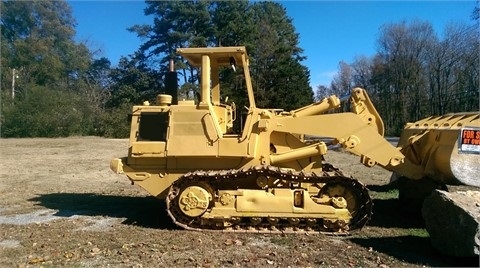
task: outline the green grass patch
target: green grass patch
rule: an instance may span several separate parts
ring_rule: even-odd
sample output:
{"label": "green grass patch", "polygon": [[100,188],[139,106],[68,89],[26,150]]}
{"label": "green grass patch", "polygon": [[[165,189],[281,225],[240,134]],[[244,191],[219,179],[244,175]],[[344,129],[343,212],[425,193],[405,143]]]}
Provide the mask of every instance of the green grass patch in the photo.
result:
{"label": "green grass patch", "polygon": [[428,238],[429,236],[429,235],[426,229],[422,228],[410,228],[405,230],[406,231],[408,235],[419,237]]}
{"label": "green grass patch", "polygon": [[397,199],[399,194],[398,189],[391,189],[387,191],[370,191],[370,196],[371,194],[372,199],[386,200],[391,199]]}

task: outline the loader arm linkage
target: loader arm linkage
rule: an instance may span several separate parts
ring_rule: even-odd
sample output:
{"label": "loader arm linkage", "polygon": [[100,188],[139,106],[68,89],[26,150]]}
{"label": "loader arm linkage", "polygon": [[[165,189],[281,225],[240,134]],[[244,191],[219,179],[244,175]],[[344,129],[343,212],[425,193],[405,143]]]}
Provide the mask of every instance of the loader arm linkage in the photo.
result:
{"label": "loader arm linkage", "polygon": [[[339,144],[345,149],[361,157],[361,163],[369,167],[373,166],[377,164],[389,170],[397,170],[401,165],[405,163],[405,156],[394,146],[383,137],[384,131],[384,126],[382,120],[364,89],[358,88],[352,89],[351,102],[351,112],[345,113],[334,113],[324,114],[330,109],[339,108],[339,99],[334,96],[325,99],[317,104],[311,105],[291,112],[293,116],[291,117],[277,118],[275,124],[268,124],[276,127],[271,131],[298,133],[316,136],[334,138],[334,144]],[[271,156],[274,160],[278,158],[277,156]],[[315,108],[324,105],[323,109]],[[322,152],[318,150],[321,155],[327,152]],[[403,174],[404,169],[400,168]],[[319,147],[317,145],[309,147]]]}

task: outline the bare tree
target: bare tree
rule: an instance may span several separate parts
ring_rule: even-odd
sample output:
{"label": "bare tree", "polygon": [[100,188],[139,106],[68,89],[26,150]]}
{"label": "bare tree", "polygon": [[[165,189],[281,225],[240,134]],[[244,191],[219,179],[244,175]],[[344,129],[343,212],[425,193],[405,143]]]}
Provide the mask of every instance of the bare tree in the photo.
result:
{"label": "bare tree", "polygon": [[370,58],[363,56],[357,57],[351,65],[340,61],[338,72],[332,82],[330,87],[321,86],[317,87],[317,97],[324,92],[331,92],[341,96],[351,90],[355,86],[360,86],[366,88],[381,115],[384,120],[386,130],[388,135],[397,135],[402,131],[404,124],[431,115],[440,115],[452,112],[480,111],[480,40],[478,3],[471,17],[476,21],[473,25],[463,24],[450,24],[445,28],[443,38],[439,40],[430,23],[418,21],[387,24],[382,27],[377,41],[378,49],[376,54]]}
{"label": "bare tree", "polygon": [[354,86],[358,86],[364,88],[369,89],[371,88],[372,70],[372,59],[369,58],[365,56],[357,56],[354,60],[354,61],[351,65],[351,67],[353,71],[353,77],[352,77]]}
{"label": "bare tree", "polygon": [[427,102],[427,97],[424,89],[427,84],[424,69],[428,59],[427,55],[436,41],[436,37],[430,23],[426,22],[415,21],[408,24],[404,22],[396,24],[390,24],[382,27],[379,40],[379,53],[381,58],[385,60],[386,72],[388,82],[388,87],[393,90],[394,97],[392,105],[397,114],[395,118],[395,132],[400,131],[406,121],[422,118],[426,113],[425,106]]}
{"label": "bare tree", "polygon": [[350,65],[343,61],[342,61],[340,62],[339,63],[339,70],[338,74],[334,77],[331,83],[331,88],[332,92],[338,96],[342,97],[347,95],[350,94],[351,89],[354,87],[353,82],[353,70],[350,66]]}
{"label": "bare tree", "polygon": [[443,114],[449,112],[469,111],[476,108],[478,101],[478,92],[479,84],[478,80],[479,58],[478,49],[479,45],[478,34],[474,27],[461,24],[451,24],[446,27],[444,40],[438,42],[430,52],[428,65],[429,87],[430,113],[435,114]]}
{"label": "bare tree", "polygon": [[324,85],[319,85],[316,90],[315,93],[315,101],[318,101],[324,98],[335,94],[330,87],[328,87]]}

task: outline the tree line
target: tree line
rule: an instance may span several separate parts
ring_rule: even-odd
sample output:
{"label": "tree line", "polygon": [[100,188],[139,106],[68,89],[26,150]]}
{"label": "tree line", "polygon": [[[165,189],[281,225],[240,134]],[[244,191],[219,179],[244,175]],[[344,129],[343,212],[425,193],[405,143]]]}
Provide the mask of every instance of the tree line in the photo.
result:
{"label": "tree line", "polygon": [[[113,67],[108,59],[98,56],[98,51],[92,50],[84,43],[74,41],[75,23],[70,6],[64,1],[22,1],[2,0],[1,5],[1,105],[1,137],[22,137],[84,135],[96,135],[112,137],[124,137],[129,135],[127,117],[132,105],[154,99],[157,94],[164,91],[164,81],[169,59],[174,58],[176,70],[180,73],[180,97],[189,97],[187,93],[198,91],[198,72],[185,61],[175,55],[175,49],[181,47],[222,46],[247,46],[251,60],[252,77],[259,77],[253,81],[257,90],[257,105],[265,107],[293,109],[313,102],[313,93],[309,84],[309,70],[300,62],[304,59],[294,27],[283,6],[273,2],[226,1],[146,1],[145,15],[153,15],[155,19],[154,25],[134,25],[128,30],[147,40],[137,50],[124,57]],[[239,105],[247,101],[245,96],[236,90],[235,85],[240,78],[226,69],[222,74],[222,80],[227,85],[222,91]]]}
{"label": "tree line", "polygon": [[338,72],[330,86],[319,86],[316,92],[317,96],[327,93],[344,94],[354,87],[359,86],[367,89],[375,105],[384,121],[387,135],[399,135],[405,123],[415,121],[428,116],[459,112],[480,112],[480,91],[480,44],[478,12],[476,7],[471,18],[476,22],[471,25],[466,24],[452,23],[445,28],[441,38],[435,33],[430,23],[422,21],[403,22],[387,24],[382,27],[377,42],[378,52],[371,57],[359,56],[352,63],[340,62]]}
{"label": "tree line", "polygon": [[[0,76],[1,96],[0,137],[52,137],[76,135],[94,135],[110,137],[126,137],[129,133],[128,115],[132,105],[139,104],[146,100],[154,100],[156,95],[165,91],[165,76],[168,71],[168,62],[173,58],[179,77],[179,98],[193,98],[198,90],[198,70],[176,55],[175,49],[181,47],[226,46],[246,46],[250,57],[250,69],[258,107],[290,110],[309,104],[314,100],[314,93],[309,84],[310,76],[308,68],[301,63],[305,58],[299,44],[299,37],[282,4],[275,2],[223,1],[192,0],[188,1],[146,1],[145,15],[154,16],[152,25],[134,25],[127,30],[146,41],[128,56],[123,56],[115,66],[97,50],[90,48],[87,43],[74,41],[76,23],[67,1],[24,1],[2,0],[0,4],[1,18],[1,71]],[[386,24],[382,29],[378,53],[373,57],[363,57],[350,64],[341,62],[339,73],[330,86],[320,86],[315,95],[343,94],[357,84],[368,89],[387,124],[387,130],[397,131],[400,124],[416,117],[431,113],[473,109],[475,98],[478,105],[478,53],[473,53],[478,46],[478,34],[467,26],[455,28],[443,40],[438,40],[427,22]],[[221,74],[222,92],[241,107],[247,102],[245,94],[237,89],[243,78],[226,68]]]}

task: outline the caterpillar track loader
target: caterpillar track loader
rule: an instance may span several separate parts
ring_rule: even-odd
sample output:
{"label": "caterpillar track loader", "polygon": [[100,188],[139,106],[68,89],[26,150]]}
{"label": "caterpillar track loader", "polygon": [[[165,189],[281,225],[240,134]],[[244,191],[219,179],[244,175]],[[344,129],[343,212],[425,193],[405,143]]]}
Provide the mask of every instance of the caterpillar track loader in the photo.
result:
{"label": "caterpillar track loader", "polygon": [[[177,225],[190,230],[211,230],[241,232],[311,232],[344,233],[360,228],[371,218],[372,202],[367,189],[360,181],[346,175],[325,160],[328,153],[327,145],[324,141],[311,142],[305,139],[306,135],[329,137],[338,145],[359,156],[361,163],[370,167],[377,164],[404,177],[419,179],[425,174],[423,166],[408,159],[400,149],[393,146],[383,137],[383,122],[365,91],[358,87],[352,91],[350,101],[351,112],[341,113],[331,113],[341,105],[338,97],[331,96],[313,104],[291,111],[256,107],[248,65],[248,57],[245,47],[217,47],[213,48],[181,48],[176,51],[201,71],[199,101],[187,100],[172,101],[172,95],[160,94],[156,103],[134,106],[132,112],[128,156],[111,160],[110,167],[114,172],[125,174],[131,181],[155,196],[166,201],[167,213]],[[243,78],[244,90],[249,102],[241,131],[235,132],[233,126],[239,112],[235,105],[221,100],[221,84],[219,75],[221,68],[233,66]]]}

